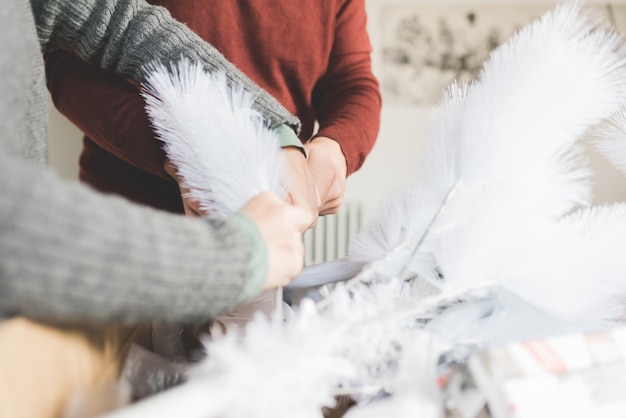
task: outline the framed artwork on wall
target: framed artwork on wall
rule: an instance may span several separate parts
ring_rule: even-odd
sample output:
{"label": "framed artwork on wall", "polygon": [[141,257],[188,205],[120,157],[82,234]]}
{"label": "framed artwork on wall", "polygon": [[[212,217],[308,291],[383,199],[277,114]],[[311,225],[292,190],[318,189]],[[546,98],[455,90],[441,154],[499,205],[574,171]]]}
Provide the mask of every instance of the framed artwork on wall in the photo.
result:
{"label": "framed artwork on wall", "polygon": [[[493,4],[489,3],[439,4],[409,4],[405,2],[381,2],[377,7],[378,30],[378,43],[381,65],[379,77],[386,105],[413,106],[431,106],[440,100],[443,90],[455,80],[461,82],[475,78],[480,68],[489,55],[490,51],[504,42],[518,29],[526,25],[552,8],[553,4],[523,3]],[[609,6],[598,5],[599,9],[608,14],[612,21],[624,15],[625,5]]]}

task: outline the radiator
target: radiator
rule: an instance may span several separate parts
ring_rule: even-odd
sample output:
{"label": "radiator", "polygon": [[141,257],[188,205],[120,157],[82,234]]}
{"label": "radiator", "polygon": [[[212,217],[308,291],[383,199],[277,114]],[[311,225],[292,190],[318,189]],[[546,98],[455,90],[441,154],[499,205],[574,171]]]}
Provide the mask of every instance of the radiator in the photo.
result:
{"label": "radiator", "polygon": [[337,214],[324,216],[319,218],[316,226],[308,231],[304,235],[305,257],[305,265],[315,264],[340,258],[347,255],[349,241],[361,228],[363,220],[363,211],[361,202],[356,202],[344,202],[340,210]]}

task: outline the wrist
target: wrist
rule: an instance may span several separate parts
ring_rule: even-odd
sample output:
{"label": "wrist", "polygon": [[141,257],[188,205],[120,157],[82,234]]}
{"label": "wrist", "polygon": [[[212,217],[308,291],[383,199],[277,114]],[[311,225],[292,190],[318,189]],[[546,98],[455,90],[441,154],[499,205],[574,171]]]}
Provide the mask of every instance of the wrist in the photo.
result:
{"label": "wrist", "polygon": [[342,167],[342,170],[338,170],[343,172],[344,178],[347,177],[347,161],[344,153],[339,142],[329,137],[323,136],[317,136],[307,143],[308,152],[311,153],[310,148],[319,148],[323,150],[324,154],[331,157],[335,161],[337,165]]}

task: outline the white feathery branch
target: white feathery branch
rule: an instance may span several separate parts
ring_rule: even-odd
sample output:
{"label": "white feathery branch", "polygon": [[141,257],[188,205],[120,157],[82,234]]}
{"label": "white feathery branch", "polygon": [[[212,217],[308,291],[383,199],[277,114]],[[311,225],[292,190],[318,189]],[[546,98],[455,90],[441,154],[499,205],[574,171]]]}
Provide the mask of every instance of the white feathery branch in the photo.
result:
{"label": "white feathery branch", "polygon": [[[425,201],[446,202],[428,231],[420,252],[430,255],[442,277],[438,282],[441,293],[414,304],[415,313],[443,302],[443,308],[425,328],[446,342],[457,344],[473,340],[481,346],[524,338],[538,338],[558,332],[589,330],[612,324],[624,312],[616,296],[626,294],[626,268],[616,248],[624,248],[626,213],[622,207],[579,209],[589,204],[590,190],[589,171],[580,157],[580,148],[576,143],[586,132],[618,109],[626,88],[624,42],[613,30],[602,30],[602,23],[589,11],[582,9],[579,1],[562,5],[522,31],[493,53],[476,82],[460,91],[454,85],[444,100],[443,114],[428,145],[424,164],[425,174],[414,189],[431,196]],[[452,199],[441,199],[452,187],[457,189]],[[446,109],[453,109],[450,124],[446,122]],[[432,213],[432,209],[416,206],[413,210]],[[358,246],[365,250],[372,245],[367,242]],[[395,224],[404,226],[408,222],[395,220]]]}
{"label": "white feathery branch", "polygon": [[[234,334],[208,343],[208,358],[190,374],[190,383],[205,381],[208,387],[220,393],[213,402],[207,399],[193,406],[186,403],[186,409],[195,408],[199,411],[213,410],[218,405],[215,416],[242,417],[273,417],[280,416],[321,417],[323,406],[332,407],[338,394],[353,394],[356,399],[370,399],[383,392],[397,390],[396,369],[401,347],[408,348],[411,341],[416,351],[411,352],[411,364],[423,374],[413,375],[413,386],[433,393],[436,359],[440,352],[433,338],[417,330],[412,319],[399,320],[396,316],[381,320],[381,314],[394,311],[398,303],[406,303],[415,297],[411,288],[399,282],[391,281],[360,289],[356,294],[351,294],[340,285],[332,295],[333,301],[323,313],[317,310],[312,301],[305,299],[294,318],[278,328],[275,321],[259,317],[248,324],[243,339]],[[239,401],[242,393],[248,398],[246,402]],[[226,387],[237,388],[237,391],[223,391]]]}
{"label": "white feathery branch", "polygon": [[[398,199],[391,201],[383,213],[352,241],[347,261],[362,265],[368,262],[376,269],[382,267],[386,275],[399,273],[407,263],[414,274],[424,269],[407,257],[412,252],[395,250],[419,243],[425,234],[420,258],[427,260],[432,256],[439,271],[429,274],[442,273],[445,279],[444,286],[470,285],[493,276],[494,260],[504,263],[500,256],[514,253],[511,246],[527,238],[527,225],[539,222],[554,221],[575,208],[589,205],[591,194],[590,171],[582,161],[581,148],[575,144],[588,129],[616,110],[626,92],[624,43],[615,31],[605,29],[601,16],[591,9],[583,9],[581,2],[570,2],[561,5],[516,34],[506,43],[492,53],[476,82],[461,87],[453,85],[446,91],[427,138],[421,175],[414,187]],[[445,198],[453,188],[457,188],[452,199]],[[396,252],[395,260],[387,259]]]}
{"label": "white feathery branch", "polygon": [[[200,64],[182,60],[170,68],[159,64],[153,65],[143,86],[142,94],[145,100],[147,113],[169,159],[182,179],[182,186],[190,190],[184,197],[197,201],[202,212],[217,216],[226,216],[238,211],[252,198],[261,192],[270,191],[281,197],[286,196],[289,185],[286,162],[280,148],[276,132],[266,126],[260,114],[253,109],[254,96],[237,85],[229,85],[223,72],[206,72]],[[251,310],[261,310],[267,314],[273,309],[282,313],[282,288],[275,290],[267,290],[255,300],[219,319],[229,323],[246,320]],[[162,331],[160,338],[166,341],[179,339],[178,331]],[[257,302],[266,300],[269,294],[275,295],[276,304],[271,306]]]}
{"label": "white feathery branch", "polygon": [[264,191],[271,191],[282,197],[286,196],[288,181],[286,164],[275,132],[266,126],[259,113],[252,108],[254,97],[240,86],[228,85],[225,75],[221,72],[208,73],[199,65],[183,60],[171,69],[161,65],[154,65],[143,88],[147,112],[170,160],[175,166],[189,192],[190,197],[199,202],[202,210],[215,215],[226,215],[236,212],[251,198]]}

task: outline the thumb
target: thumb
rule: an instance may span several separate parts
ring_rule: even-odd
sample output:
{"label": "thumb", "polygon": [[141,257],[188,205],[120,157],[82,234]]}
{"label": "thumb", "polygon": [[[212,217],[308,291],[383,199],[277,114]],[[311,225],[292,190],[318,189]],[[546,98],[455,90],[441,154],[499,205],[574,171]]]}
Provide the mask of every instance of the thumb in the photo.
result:
{"label": "thumb", "polygon": [[296,206],[291,206],[290,220],[291,222],[301,234],[307,231],[311,225],[311,217],[309,212],[303,208]]}

